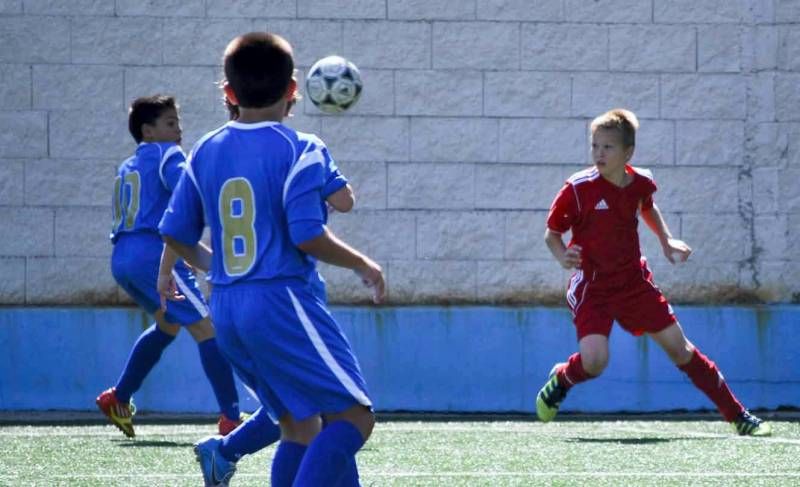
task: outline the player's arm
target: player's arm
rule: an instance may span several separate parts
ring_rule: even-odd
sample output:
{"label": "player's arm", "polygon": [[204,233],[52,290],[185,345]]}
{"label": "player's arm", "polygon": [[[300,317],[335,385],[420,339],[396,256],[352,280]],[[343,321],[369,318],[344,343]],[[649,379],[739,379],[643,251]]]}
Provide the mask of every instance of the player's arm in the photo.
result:
{"label": "player's arm", "polygon": [[318,146],[315,150],[304,153],[296,164],[303,169],[296,173],[292,173],[287,181],[284,202],[290,239],[299,250],[324,262],[353,270],[373,292],[373,301],[379,303],[385,298],[385,283],[381,267],[368,257],[362,254],[339,239],[324,225],[325,218],[322,204],[326,195],[331,195],[346,185],[347,181],[341,176],[330,177],[335,167],[320,140]]}
{"label": "player's arm", "polygon": [[364,284],[373,289],[373,299],[377,304],[385,298],[385,282],[381,267],[367,256],[362,254],[335,236],[327,227],[323,227],[322,233],[310,239],[298,243],[297,247],[304,252],[315,257],[320,260],[329,264],[353,270],[362,280]]}
{"label": "player's arm", "polygon": [[172,274],[175,265],[179,257],[169,245],[164,245],[160,262],[157,280],[157,290],[160,296],[161,306],[162,311],[166,310],[167,300],[178,301],[184,300],[185,296],[181,295],[177,288],[176,282]]}
{"label": "player's arm", "polygon": [[573,244],[568,247],[564,244],[562,235],[571,229],[579,215],[576,192],[570,183],[566,183],[556,196],[552,204],[547,218],[544,239],[547,246],[551,253],[564,269],[581,268],[581,253],[582,249],[579,245]]}
{"label": "player's arm", "polygon": [[576,268],[580,268],[581,264],[581,247],[578,245],[566,246],[563,241],[562,234],[547,227],[544,237],[546,244],[551,253],[561,266],[567,269]]}
{"label": "player's arm", "polygon": [[[206,246],[202,241],[194,245],[189,245],[180,242],[168,235],[162,235],[163,240],[174,252],[192,266],[202,271],[207,273],[211,267],[212,253],[211,249]],[[158,274],[161,275],[161,267]]]}
{"label": "player's arm", "polygon": [[[201,240],[204,223],[202,202],[189,170],[182,174],[172,195],[159,225],[159,231],[164,241],[171,251],[183,258],[186,263],[207,273],[211,266],[211,251]],[[171,273],[176,260],[175,255],[163,254],[159,275],[165,276]]]}
{"label": "player's arm", "polygon": [[172,192],[176,187],[180,178],[184,171],[185,166],[186,156],[180,146],[174,145],[168,148],[163,156],[159,168],[159,175],[166,189]]}
{"label": "player's arm", "polygon": [[355,201],[354,193],[350,185],[347,184],[327,197],[326,202],[336,211],[344,213],[348,212],[353,208]]}
{"label": "player's arm", "polygon": [[687,260],[692,250],[686,243],[681,240],[673,238],[668,226],[660,210],[656,204],[652,202],[652,206],[643,206],[640,213],[645,223],[658,238],[665,256],[672,263],[683,262]]}
{"label": "player's arm", "polygon": [[[348,212],[353,208],[355,201],[354,192],[347,179],[342,173],[326,148],[324,146],[319,149],[323,159],[325,182],[321,190],[322,195],[329,207],[336,211],[344,213]],[[323,145],[320,140],[318,145]]]}

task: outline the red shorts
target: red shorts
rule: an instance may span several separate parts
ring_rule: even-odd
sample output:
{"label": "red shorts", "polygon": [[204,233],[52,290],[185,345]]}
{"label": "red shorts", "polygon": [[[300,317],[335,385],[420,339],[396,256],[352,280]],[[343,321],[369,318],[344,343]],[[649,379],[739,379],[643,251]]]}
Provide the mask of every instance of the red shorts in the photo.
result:
{"label": "red shorts", "polygon": [[599,334],[609,337],[614,319],[624,329],[636,336],[662,331],[676,321],[672,308],[666,299],[653,282],[653,275],[647,266],[646,259],[642,258],[640,268],[610,276],[587,275],[580,269],[570,279],[567,295],[568,304],[573,313],[578,339],[591,334]]}

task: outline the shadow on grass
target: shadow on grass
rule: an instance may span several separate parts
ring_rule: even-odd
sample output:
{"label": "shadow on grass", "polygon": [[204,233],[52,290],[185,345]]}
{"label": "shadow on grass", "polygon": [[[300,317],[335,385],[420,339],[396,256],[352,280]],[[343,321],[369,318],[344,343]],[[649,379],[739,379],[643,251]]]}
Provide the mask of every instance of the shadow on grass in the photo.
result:
{"label": "shadow on grass", "polygon": [[180,448],[193,447],[195,443],[187,442],[161,441],[156,440],[116,440],[117,446],[124,448],[173,448],[177,447]]}
{"label": "shadow on grass", "polygon": [[666,443],[674,441],[697,440],[698,438],[683,437],[667,438],[595,438],[577,437],[567,439],[566,442],[571,443],[602,443],[625,444],[640,445]]}

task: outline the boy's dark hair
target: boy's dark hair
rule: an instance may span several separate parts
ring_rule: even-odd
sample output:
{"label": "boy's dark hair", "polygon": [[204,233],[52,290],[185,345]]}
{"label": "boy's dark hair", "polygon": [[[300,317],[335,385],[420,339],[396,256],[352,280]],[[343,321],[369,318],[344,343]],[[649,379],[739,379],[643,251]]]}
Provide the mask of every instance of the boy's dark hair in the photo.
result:
{"label": "boy's dark hair", "polygon": [[223,59],[225,77],[236,96],[239,106],[246,108],[259,108],[272,105],[285,95],[291,81],[294,69],[291,45],[283,37],[267,32],[252,32],[238,37],[231,41],[226,48]]}
{"label": "boy's dark hair", "polygon": [[153,124],[158,117],[167,109],[177,109],[175,97],[157,94],[152,96],[140,97],[134,100],[129,109],[129,131],[137,143],[141,142],[143,138],[142,129],[142,124]]}

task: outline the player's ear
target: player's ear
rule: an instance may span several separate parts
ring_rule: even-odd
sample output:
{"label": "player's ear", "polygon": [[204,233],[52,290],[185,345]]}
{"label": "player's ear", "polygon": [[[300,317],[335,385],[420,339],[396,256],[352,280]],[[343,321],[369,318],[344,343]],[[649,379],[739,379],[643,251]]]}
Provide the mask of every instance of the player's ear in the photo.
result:
{"label": "player's ear", "polygon": [[630,161],[634,153],[635,148],[636,147],[632,145],[628,147],[627,146],[625,153],[625,158],[626,162]]}
{"label": "player's ear", "polygon": [[285,97],[286,100],[292,102],[296,99],[297,95],[297,81],[293,77],[290,81],[289,85],[286,92]]}
{"label": "player's ear", "polygon": [[227,81],[223,81],[222,86],[223,92],[228,101],[233,105],[238,105],[239,103],[237,98],[231,86]]}
{"label": "player's ear", "polygon": [[153,135],[154,125],[153,125],[146,123],[142,123],[141,126],[142,139],[143,141],[147,141],[151,140]]}

